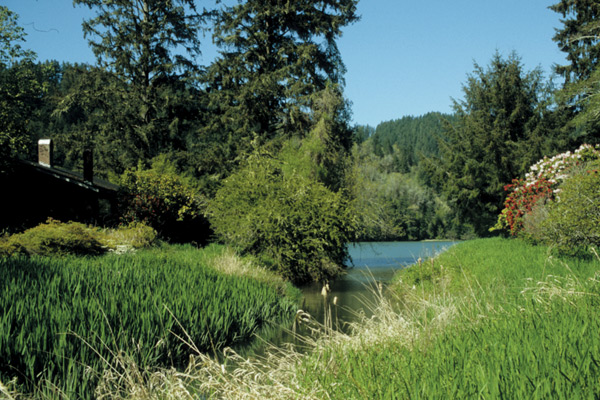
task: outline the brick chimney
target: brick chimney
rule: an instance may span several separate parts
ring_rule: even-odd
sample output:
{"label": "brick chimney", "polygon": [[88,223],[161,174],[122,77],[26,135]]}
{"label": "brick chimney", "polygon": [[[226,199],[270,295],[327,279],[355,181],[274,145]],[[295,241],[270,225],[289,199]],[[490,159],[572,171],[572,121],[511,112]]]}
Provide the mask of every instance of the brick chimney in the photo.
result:
{"label": "brick chimney", "polygon": [[40,139],[38,142],[38,163],[44,166],[49,167],[53,167],[53,144],[51,139]]}
{"label": "brick chimney", "polygon": [[94,173],[93,168],[93,151],[90,149],[86,149],[83,153],[83,177],[84,181],[88,182],[93,183],[93,177]]}

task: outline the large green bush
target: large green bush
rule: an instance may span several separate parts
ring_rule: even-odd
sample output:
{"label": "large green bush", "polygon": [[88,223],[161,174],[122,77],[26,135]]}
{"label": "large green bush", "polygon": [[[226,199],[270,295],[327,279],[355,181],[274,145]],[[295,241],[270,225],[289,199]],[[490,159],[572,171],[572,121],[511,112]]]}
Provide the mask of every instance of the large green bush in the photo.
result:
{"label": "large green bush", "polygon": [[161,172],[154,170],[143,170],[139,168],[135,170],[128,170],[121,177],[120,181],[121,191],[120,202],[122,222],[128,223],[139,222],[149,225],[166,238],[177,241],[200,240],[207,234],[203,231],[205,227],[200,194],[187,182],[177,174],[170,172]]}
{"label": "large green bush", "polygon": [[591,246],[600,246],[600,160],[589,164],[578,173],[573,175],[563,183],[557,191],[555,201],[550,203],[547,217],[543,224],[545,231],[545,235],[552,245],[556,246],[559,252],[572,255],[581,254]]}
{"label": "large green bush", "polygon": [[9,256],[18,254],[29,255],[54,256],[75,255],[98,255],[108,251],[121,252],[150,247],[156,243],[157,234],[154,229],[141,223],[134,223],[111,229],[102,229],[76,222],[70,222],[64,223],[50,218],[47,222],[17,234],[0,237],[0,256]]}
{"label": "large green bush", "polygon": [[294,283],[300,284],[312,281],[327,281],[342,272],[343,264],[348,256],[346,244],[354,238],[355,224],[349,205],[341,193],[335,193],[316,181],[284,167],[283,162],[269,155],[252,155],[245,166],[226,180],[209,206],[209,219],[216,234],[225,241],[239,248],[242,252],[257,255],[272,268]]}

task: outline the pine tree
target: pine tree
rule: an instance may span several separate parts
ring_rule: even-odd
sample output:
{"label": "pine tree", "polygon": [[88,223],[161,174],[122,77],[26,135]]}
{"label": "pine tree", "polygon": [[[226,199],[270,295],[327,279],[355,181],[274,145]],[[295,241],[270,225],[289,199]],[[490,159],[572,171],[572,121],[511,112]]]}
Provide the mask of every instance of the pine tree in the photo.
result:
{"label": "pine tree", "polygon": [[248,148],[250,142],[256,138],[262,143],[277,138],[284,138],[310,130],[310,111],[314,106],[313,95],[324,90],[329,82],[333,84],[342,84],[345,70],[336,42],[343,27],[357,20],[356,9],[357,0],[244,0],[233,6],[224,8],[217,16],[214,38],[221,51],[221,55],[209,69],[207,83],[214,117],[207,129],[207,135],[218,135],[223,143],[228,143],[228,151],[235,154]]}
{"label": "pine tree", "polygon": [[[113,142],[118,145],[108,151],[114,151],[115,163],[109,167],[117,172],[137,164],[139,160],[147,161],[160,153],[181,147],[183,141],[181,108],[193,97],[195,81],[198,70],[196,58],[200,53],[200,33],[205,14],[198,11],[193,0],[74,0],[74,4],[84,5],[96,11],[96,17],[83,22],[84,33],[96,57],[100,71],[89,71],[88,77],[66,98],[61,107],[64,112],[73,107],[88,106],[97,119],[96,132],[87,132],[91,142]],[[99,80],[105,80],[101,99],[82,98],[82,93],[89,93],[93,98],[97,92]]]}
{"label": "pine tree", "polygon": [[544,106],[544,87],[539,69],[526,73],[518,57],[513,54],[506,60],[496,53],[487,70],[476,64],[474,73],[468,76],[467,84],[463,86],[464,100],[454,101],[455,119],[445,130],[444,137],[440,142],[440,158],[437,162],[438,182],[447,197],[451,202],[461,221],[471,224],[478,235],[485,235],[494,222],[503,204],[505,194],[503,187],[522,174],[532,158],[539,157],[541,150],[536,144],[537,129],[540,124]]}
{"label": "pine tree", "polygon": [[597,143],[600,139],[598,133],[600,129],[600,99],[598,99],[600,92],[600,2],[593,0],[562,0],[549,8],[562,15],[562,28],[558,29],[554,39],[557,43],[561,51],[565,52],[569,64],[555,66],[556,72],[565,78],[565,82],[557,97],[559,105],[556,112],[562,112],[567,118],[567,126],[575,142],[593,142]]}
{"label": "pine tree", "polygon": [[558,29],[553,39],[558,45],[561,51],[566,52],[566,57],[570,64],[556,66],[556,72],[565,78],[566,83],[588,79],[595,69],[600,59],[600,20],[600,2],[593,0],[562,0],[549,8],[562,15],[562,28]]}
{"label": "pine tree", "polygon": [[31,115],[42,95],[43,90],[34,70],[34,63],[35,55],[32,51],[21,48],[21,43],[25,41],[25,34],[23,28],[18,25],[18,16],[6,7],[0,5],[0,172],[5,171],[7,157],[19,155],[24,152],[29,144],[29,131],[28,126]]}

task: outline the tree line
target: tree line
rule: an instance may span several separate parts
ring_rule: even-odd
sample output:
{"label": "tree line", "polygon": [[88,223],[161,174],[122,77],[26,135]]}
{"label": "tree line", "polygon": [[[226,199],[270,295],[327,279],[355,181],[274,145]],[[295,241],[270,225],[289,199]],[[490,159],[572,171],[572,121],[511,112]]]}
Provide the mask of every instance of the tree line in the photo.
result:
{"label": "tree line", "polygon": [[[538,69],[526,70],[517,54],[494,54],[488,65],[475,64],[463,85],[463,98],[454,100],[452,115],[435,113],[385,122],[376,127],[350,125],[350,105],[343,92],[345,67],[336,42],[345,27],[358,21],[357,0],[258,1],[218,2],[210,9],[200,8],[194,0],[75,0],[73,4],[91,8],[96,16],[83,22],[84,34],[97,59],[95,65],[37,61],[34,53],[26,49],[25,35],[16,15],[6,7],[0,7],[0,146],[2,159],[32,156],[33,144],[39,137],[51,137],[56,143],[58,163],[70,169],[81,169],[83,150],[93,150],[97,173],[118,183],[124,175],[148,180],[149,173],[170,174],[197,193],[198,214],[207,217],[220,240],[236,243],[246,252],[264,255],[265,263],[284,263],[313,272],[297,273],[315,280],[333,275],[346,254],[337,252],[323,242],[486,236],[505,200],[504,186],[525,173],[526,168],[541,157],[598,140],[598,15],[600,2],[563,0],[550,7],[564,18],[553,40],[567,56],[568,64],[556,67],[556,73],[565,83],[557,86]],[[209,29],[220,53],[210,65],[198,65],[202,33]],[[295,257],[299,250],[318,260],[318,267]],[[268,204],[273,213],[256,213],[259,205]],[[318,215],[325,217],[315,227],[310,221]],[[294,204],[312,208],[301,213]],[[235,224],[242,219],[249,224]]]}

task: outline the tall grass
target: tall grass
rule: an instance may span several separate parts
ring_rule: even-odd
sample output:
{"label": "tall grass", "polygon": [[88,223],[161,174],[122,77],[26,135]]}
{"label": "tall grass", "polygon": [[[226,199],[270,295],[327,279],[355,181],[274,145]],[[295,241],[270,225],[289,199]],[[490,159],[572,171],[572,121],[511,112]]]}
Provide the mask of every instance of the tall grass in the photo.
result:
{"label": "tall grass", "polygon": [[209,398],[224,399],[368,399],[467,398],[599,398],[600,392],[600,316],[598,312],[600,288],[597,272],[600,262],[551,258],[546,247],[534,247],[518,241],[498,239],[487,239],[460,244],[434,259],[412,267],[400,273],[395,284],[381,295],[374,316],[352,325],[350,334],[315,328],[326,335],[304,341],[313,350],[302,354],[293,348],[274,349],[263,358],[245,359],[230,353],[235,368],[228,368],[219,360],[206,356],[195,357],[185,371],[171,377],[199,390]]}
{"label": "tall grass", "polygon": [[[348,334],[317,326],[306,313],[298,312],[298,319],[320,335],[304,338],[303,345],[310,348],[310,352],[300,352],[293,346],[270,349],[264,356],[246,359],[226,349],[224,357],[215,357],[200,352],[191,357],[186,369],[149,369],[126,358],[120,374],[101,381],[97,393],[112,398],[159,399],[166,398],[263,399],[395,399],[434,398],[600,398],[600,322],[600,261],[552,258],[547,248],[531,246],[515,240],[487,239],[463,243],[453,247],[442,255],[401,272],[392,287],[382,290],[373,316],[352,325]],[[181,326],[183,339],[192,337]]]}
{"label": "tall grass", "polygon": [[291,318],[296,306],[292,299],[282,296],[290,287],[238,275],[234,276],[219,272],[207,262],[220,254],[218,249],[210,249],[214,254],[202,257],[194,248],[166,247],[161,249],[117,256],[94,258],[0,258],[0,381],[9,382],[15,377],[22,390],[44,397],[91,398],[103,374],[118,376],[120,371],[125,371],[123,360],[128,360],[142,370],[161,367],[185,367],[193,351],[187,343],[193,342],[199,352],[214,352],[222,347],[247,340],[259,329],[269,323]]}

